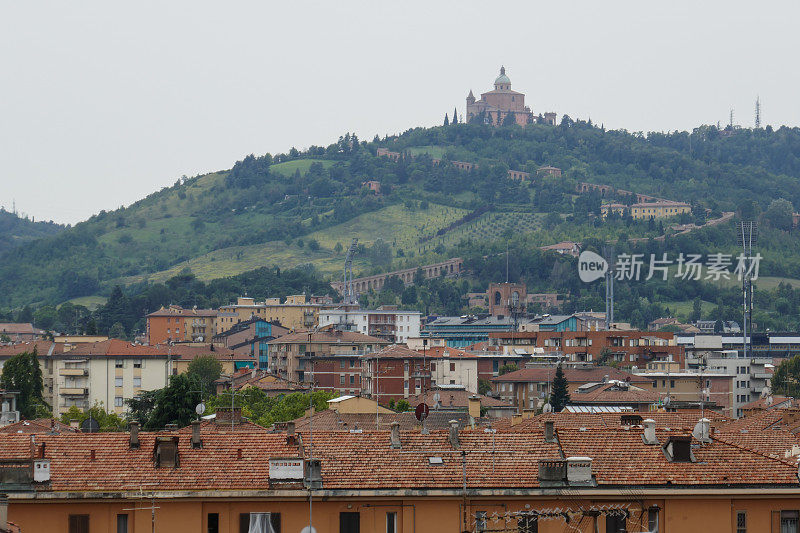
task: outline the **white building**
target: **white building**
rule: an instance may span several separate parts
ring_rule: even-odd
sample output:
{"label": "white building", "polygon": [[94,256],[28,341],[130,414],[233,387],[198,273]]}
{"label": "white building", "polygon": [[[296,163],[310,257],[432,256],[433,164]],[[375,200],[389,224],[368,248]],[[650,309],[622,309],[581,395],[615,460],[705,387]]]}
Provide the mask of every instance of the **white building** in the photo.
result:
{"label": "white building", "polygon": [[319,327],[332,326],[345,331],[351,331],[384,339],[395,344],[405,344],[408,339],[420,336],[421,313],[414,311],[403,311],[392,309],[380,309],[376,310],[324,310],[319,312]]}

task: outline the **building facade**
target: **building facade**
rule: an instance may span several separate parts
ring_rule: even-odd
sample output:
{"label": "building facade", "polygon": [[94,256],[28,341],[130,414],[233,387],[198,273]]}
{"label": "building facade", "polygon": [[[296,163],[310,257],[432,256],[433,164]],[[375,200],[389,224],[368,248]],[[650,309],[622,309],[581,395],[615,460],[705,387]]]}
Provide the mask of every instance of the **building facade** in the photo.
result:
{"label": "building facade", "polygon": [[511,115],[511,121],[515,124],[523,126],[534,122],[534,117],[529,107],[525,105],[525,94],[511,90],[511,82],[505,71],[505,67],[501,67],[500,74],[494,81],[494,90],[482,93],[480,99],[476,100],[471,90],[466,100],[466,122],[472,122],[477,119],[485,124],[502,125],[506,122],[506,117]]}
{"label": "building facade", "polygon": [[409,338],[420,337],[421,313],[416,311],[402,311],[394,309],[381,309],[375,310],[325,310],[319,314],[319,327],[333,326],[344,331],[352,331],[383,339],[390,343],[405,344]]}
{"label": "building facade", "polygon": [[185,309],[179,306],[172,305],[167,308],[163,307],[157,311],[146,315],[146,329],[148,343],[152,345],[170,342],[209,342],[216,332],[216,320],[218,312],[212,309]]}

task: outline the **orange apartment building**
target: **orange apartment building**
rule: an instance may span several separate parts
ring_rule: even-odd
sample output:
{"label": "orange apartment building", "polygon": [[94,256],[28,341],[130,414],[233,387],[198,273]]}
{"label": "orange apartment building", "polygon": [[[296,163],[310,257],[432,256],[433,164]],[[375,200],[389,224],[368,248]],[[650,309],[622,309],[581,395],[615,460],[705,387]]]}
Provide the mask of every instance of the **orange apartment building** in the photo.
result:
{"label": "orange apartment building", "polygon": [[316,531],[348,533],[533,532],[655,532],[664,533],[797,532],[800,491],[796,462],[783,456],[792,436],[785,432],[767,441],[760,435],[728,432],[706,419],[697,420],[693,437],[692,427],[670,426],[646,418],[633,424],[575,426],[551,419],[519,431],[515,426],[492,432],[454,427],[423,434],[418,430],[401,431],[397,422],[389,431],[315,432],[312,441],[288,424],[286,432],[271,432],[257,426],[196,423],[189,430],[119,433],[11,435],[0,438],[0,488],[8,499],[0,499],[0,519],[12,522],[23,532],[110,533],[264,533],[299,532],[311,522]]}
{"label": "orange apartment building", "polygon": [[148,343],[152,345],[170,342],[209,342],[216,333],[216,320],[218,312],[213,309],[185,309],[179,306],[172,305],[149,314],[146,317]]}

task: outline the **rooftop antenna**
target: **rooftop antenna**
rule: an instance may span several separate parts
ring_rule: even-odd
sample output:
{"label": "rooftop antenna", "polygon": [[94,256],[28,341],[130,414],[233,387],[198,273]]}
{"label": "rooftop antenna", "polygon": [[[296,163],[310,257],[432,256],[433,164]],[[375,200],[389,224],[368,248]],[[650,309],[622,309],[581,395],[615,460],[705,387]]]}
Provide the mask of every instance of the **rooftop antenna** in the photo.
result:
{"label": "rooftop antenna", "polygon": [[608,268],[605,274],[606,306],[605,329],[610,330],[611,326],[614,322],[614,247],[607,245],[603,247],[603,254],[608,265]]}
{"label": "rooftop antenna", "polygon": [[353,287],[353,281],[352,266],[353,258],[357,251],[358,238],[353,238],[350,246],[348,249],[345,260],[343,277],[344,287],[344,296],[343,300],[345,305],[350,305],[355,303],[356,299]]}
{"label": "rooftop antenna", "polygon": [[730,110],[730,115],[729,124],[732,130],[734,123],[734,110],[732,107]]}
{"label": "rooftop antenna", "polygon": [[509,281],[509,244],[507,241],[506,260],[506,283],[510,282]]}
{"label": "rooftop antenna", "polygon": [[755,128],[757,129],[761,128],[761,109],[760,98],[757,94],[757,97],[755,105]]}

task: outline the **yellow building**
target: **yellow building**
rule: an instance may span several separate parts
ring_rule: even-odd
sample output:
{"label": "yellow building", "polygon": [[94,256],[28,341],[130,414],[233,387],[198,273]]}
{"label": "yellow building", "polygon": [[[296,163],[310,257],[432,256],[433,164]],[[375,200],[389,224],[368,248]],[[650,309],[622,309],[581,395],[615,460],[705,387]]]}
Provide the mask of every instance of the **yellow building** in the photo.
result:
{"label": "yellow building", "polygon": [[691,207],[688,203],[678,202],[661,201],[657,202],[653,202],[635,203],[629,206],[618,203],[605,204],[601,206],[601,213],[604,218],[611,212],[621,216],[629,212],[632,218],[636,220],[659,219],[672,217],[691,212]]}
{"label": "yellow building", "polygon": [[304,295],[289,295],[283,304],[279,298],[269,298],[262,302],[257,302],[251,297],[239,297],[235,304],[220,307],[217,322],[217,333],[225,332],[239,322],[247,320],[255,316],[270,322],[278,322],[282,326],[294,330],[307,329],[318,325],[318,315],[321,310],[332,309],[346,309],[340,305],[313,303]]}

